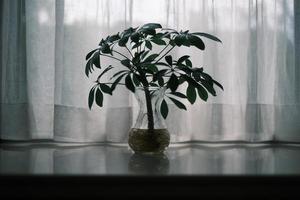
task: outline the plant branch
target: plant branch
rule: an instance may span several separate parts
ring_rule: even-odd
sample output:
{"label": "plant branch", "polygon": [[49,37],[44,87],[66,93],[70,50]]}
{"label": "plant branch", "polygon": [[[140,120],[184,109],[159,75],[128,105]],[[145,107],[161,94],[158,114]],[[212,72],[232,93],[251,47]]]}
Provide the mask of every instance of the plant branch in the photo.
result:
{"label": "plant branch", "polygon": [[158,54],[161,55],[161,54],[170,44],[170,43],[164,47]]}
{"label": "plant branch", "polygon": [[115,50],[111,50],[116,53],[129,60],[130,60],[128,57],[121,53]]}
{"label": "plant branch", "polygon": [[[124,85],[126,84],[120,83],[116,84],[119,85]],[[101,83],[104,84],[114,84],[112,83]]]}
{"label": "plant branch", "polygon": [[130,54],[132,58],[133,56],[131,52],[127,46],[126,44],[125,47]]}
{"label": "plant branch", "polygon": [[157,63],[163,58],[172,50],[173,50],[175,46],[174,46],[170,49],[156,61],[155,64]]}
{"label": "plant branch", "polygon": [[145,51],[146,44],[146,40],[144,40],[144,46],[143,51]]}
{"label": "plant branch", "polygon": [[108,55],[102,54],[99,55],[107,57],[120,61],[121,63],[121,59]]}

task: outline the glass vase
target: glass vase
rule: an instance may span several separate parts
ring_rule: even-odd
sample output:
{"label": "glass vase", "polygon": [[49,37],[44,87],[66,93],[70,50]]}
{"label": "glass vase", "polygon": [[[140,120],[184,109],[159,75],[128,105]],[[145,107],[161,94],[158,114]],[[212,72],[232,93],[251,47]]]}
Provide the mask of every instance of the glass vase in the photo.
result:
{"label": "glass vase", "polygon": [[170,135],[168,131],[166,126],[165,121],[160,112],[160,106],[164,97],[165,87],[137,87],[135,92],[135,96],[139,105],[139,112],[136,121],[134,125],[129,132],[129,136],[128,143],[131,148],[137,153],[162,153],[168,146],[170,142]]}

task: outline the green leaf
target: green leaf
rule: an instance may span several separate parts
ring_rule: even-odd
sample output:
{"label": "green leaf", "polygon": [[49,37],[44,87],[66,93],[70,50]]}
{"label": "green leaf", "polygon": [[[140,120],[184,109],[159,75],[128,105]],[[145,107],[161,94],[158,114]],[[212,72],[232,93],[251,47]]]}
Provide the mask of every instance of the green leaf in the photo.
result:
{"label": "green leaf", "polygon": [[179,84],[177,76],[173,73],[170,78],[168,82],[167,87],[171,89],[172,92],[175,92],[178,87]]}
{"label": "green leaf", "polygon": [[165,57],[166,62],[171,66],[172,66],[172,57],[173,56],[169,55]]}
{"label": "green leaf", "polygon": [[194,72],[198,72],[202,74],[203,74],[203,68],[202,67],[200,68],[196,67],[191,70]]}
{"label": "green leaf", "polygon": [[113,68],[110,64],[108,67],[104,69],[102,73],[98,76],[97,80],[98,80],[107,72]]}
{"label": "green leaf", "polygon": [[169,93],[180,98],[187,98],[187,96],[182,93],[178,92],[171,92],[173,93]]}
{"label": "green leaf", "polygon": [[179,34],[177,30],[169,28],[162,28],[162,30],[173,31],[171,33]]}
{"label": "green leaf", "polygon": [[94,100],[95,93],[94,95],[95,90],[95,86],[93,87],[92,88],[89,93],[88,100],[88,104],[90,110],[93,104]]}
{"label": "green leaf", "polygon": [[129,36],[125,36],[123,37],[119,40],[118,45],[122,47],[125,47],[127,42],[128,42],[129,38]]}
{"label": "green leaf", "polygon": [[135,57],[139,58],[145,51],[144,50],[140,52],[135,52],[134,54],[134,58]]}
{"label": "green leaf", "polygon": [[111,87],[111,90],[114,91],[117,85],[121,80],[127,73],[123,73],[125,74],[120,75],[113,83]]}
{"label": "green leaf", "polygon": [[143,62],[144,63],[151,62],[155,60],[159,55],[160,54],[152,54],[146,58]]}
{"label": "green leaf", "polygon": [[182,56],[182,57],[178,59],[177,64],[178,66],[180,64],[190,57],[191,56],[186,55],[184,56]]}
{"label": "green leaf", "polygon": [[120,71],[119,71],[113,75],[110,79],[112,79],[120,74],[125,73],[126,74],[131,71],[127,70],[122,70]]}
{"label": "green leaf", "polygon": [[138,43],[140,39],[140,34],[138,33],[133,33],[130,38],[132,42],[133,41],[134,43]]}
{"label": "green leaf", "polygon": [[152,71],[154,73],[158,71],[158,69],[155,64],[150,64],[148,67],[148,69]]}
{"label": "green leaf", "polygon": [[215,84],[224,91],[224,89],[222,85],[218,82],[216,80],[212,80],[214,84]]}
{"label": "green leaf", "polygon": [[162,28],[162,26],[160,24],[156,23],[146,23],[148,24],[144,24],[141,28],[148,28],[153,29]]}
{"label": "green leaf", "polygon": [[123,37],[128,36],[129,37],[132,33],[136,31],[137,28],[135,28],[129,27],[129,28],[123,31],[122,36],[125,36]]}
{"label": "green leaf", "polygon": [[149,85],[155,87],[159,87],[159,85],[155,83],[149,83]]}
{"label": "green leaf", "polygon": [[192,63],[190,59],[186,59],[185,62],[188,67],[192,68]]}
{"label": "green leaf", "polygon": [[186,80],[184,78],[180,77],[178,79],[179,81],[179,85],[183,84]]}
{"label": "green leaf", "polygon": [[207,33],[199,32],[194,32],[196,33],[192,33],[192,34],[205,37],[212,40],[222,43],[222,41],[218,38],[217,37]]}
{"label": "green leaf", "polygon": [[177,100],[171,97],[167,97],[179,108],[182,109],[187,110],[184,104]]}
{"label": "green leaf", "polygon": [[203,68],[192,68],[192,72],[193,70],[192,74],[195,80],[198,82],[202,79],[201,76],[203,73]]}
{"label": "green leaf", "polygon": [[158,45],[166,45],[166,42],[165,41],[161,39],[155,38],[156,39],[152,39],[152,42]]}
{"label": "green leaf", "polygon": [[138,47],[142,45],[141,44],[144,42],[137,42],[139,43],[135,43],[131,48],[133,49]]}
{"label": "green leaf", "polygon": [[209,82],[203,79],[201,80],[201,84],[205,87],[208,92],[214,96],[216,96],[216,92],[213,87],[213,86],[214,85]]}
{"label": "green leaf", "polygon": [[150,50],[152,50],[152,45],[150,41],[146,40],[145,42],[145,46]]}
{"label": "green leaf", "polygon": [[196,47],[201,50],[204,50],[205,49],[205,45],[202,40],[198,37],[194,35],[190,34],[189,35],[189,40],[191,44],[192,45]]}
{"label": "green leaf", "polygon": [[184,65],[179,65],[181,66],[175,67],[181,70],[187,74],[190,74],[194,71],[190,70],[192,69]]}
{"label": "green leaf", "polygon": [[209,82],[212,82],[213,79],[212,78],[209,74],[205,73],[202,71],[201,76],[202,77]]}
{"label": "green leaf", "polygon": [[150,51],[146,51],[141,54],[141,59],[144,59]]}
{"label": "green leaf", "polygon": [[158,62],[157,64],[156,62],[156,65],[160,65],[168,67],[171,67],[167,64],[162,62]]}
{"label": "green leaf", "polygon": [[158,81],[159,86],[163,87],[164,85],[164,80],[161,76],[160,78],[159,76]]}
{"label": "green leaf", "polygon": [[192,74],[194,79],[198,82],[201,80],[201,73],[199,72],[193,72]]}
{"label": "green leaf", "polygon": [[88,60],[94,53],[94,52],[98,50],[99,49],[95,49],[93,50],[86,55],[86,60]]}
{"label": "green leaf", "polygon": [[131,78],[130,74],[128,74],[125,79],[125,84],[128,89],[134,93],[135,91],[135,87],[131,79]]}
{"label": "green leaf", "polygon": [[100,69],[101,68],[100,63],[100,55],[98,50],[97,53],[96,51],[92,58],[92,61],[95,66]]}
{"label": "green leaf", "polygon": [[106,43],[104,43],[101,47],[101,49],[102,53],[107,54],[111,54],[112,52],[109,45]]}
{"label": "green leaf", "polygon": [[102,92],[112,95],[112,91],[110,87],[108,85],[101,83],[100,82],[100,87],[102,91]]}
{"label": "green leaf", "polygon": [[189,39],[189,33],[188,35],[186,30],[184,33],[184,37],[183,44],[181,45],[185,46],[190,47],[191,43]]}
{"label": "green leaf", "polygon": [[98,87],[96,90],[96,104],[101,107],[103,106],[103,94]]}
{"label": "green leaf", "polygon": [[168,106],[165,100],[163,99],[162,103],[161,104],[160,110],[161,114],[162,115],[164,119],[166,119],[168,114]]}
{"label": "green leaf", "polygon": [[138,79],[140,79],[139,76],[140,75],[134,74],[133,73],[132,79],[135,85],[138,86],[140,85],[140,80]]}
{"label": "green leaf", "polygon": [[199,84],[196,82],[198,81],[196,81],[192,78],[188,76],[183,74],[184,75],[181,75],[188,83],[195,87],[198,87]]}
{"label": "green leaf", "polygon": [[184,44],[186,39],[186,34],[179,34],[181,35],[177,35],[174,39],[174,41],[177,46],[180,46]]}
{"label": "green leaf", "polygon": [[105,43],[104,39],[101,39],[100,44],[99,42],[99,46],[101,46]]}
{"label": "green leaf", "polygon": [[148,28],[144,28],[140,30],[141,32],[147,35],[155,35],[156,33],[155,29]]}
{"label": "green leaf", "polygon": [[130,60],[129,59],[125,59],[121,61],[121,64],[128,68],[131,68]]}
{"label": "green leaf", "polygon": [[132,59],[133,66],[134,65],[138,65],[140,62],[140,57],[134,56]]}
{"label": "green leaf", "polygon": [[204,87],[203,88],[200,84],[197,88],[199,97],[200,97],[202,100],[207,101],[208,97],[208,94]]}
{"label": "green leaf", "polygon": [[175,44],[174,40],[170,40],[169,43],[172,47],[176,46],[176,42]]}
{"label": "green leaf", "polygon": [[162,70],[161,70],[154,74],[153,79],[154,83],[156,81],[164,75],[168,70],[169,69],[164,69]]}
{"label": "green leaf", "polygon": [[85,73],[88,78],[89,76],[89,74],[91,71],[93,59],[90,59],[87,63],[85,69]]}
{"label": "green leaf", "polygon": [[119,33],[111,36],[109,36],[108,41],[108,42],[112,42],[116,41],[120,39]]}
{"label": "green leaf", "polygon": [[187,97],[187,98],[191,104],[194,104],[196,100],[197,96],[196,90],[195,87],[189,84],[189,86],[188,86],[186,91]]}

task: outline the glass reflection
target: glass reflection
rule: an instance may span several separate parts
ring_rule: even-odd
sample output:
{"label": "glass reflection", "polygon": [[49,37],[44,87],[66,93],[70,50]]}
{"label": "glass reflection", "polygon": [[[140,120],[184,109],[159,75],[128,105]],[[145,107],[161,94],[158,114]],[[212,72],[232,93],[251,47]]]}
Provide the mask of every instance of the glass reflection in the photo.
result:
{"label": "glass reflection", "polygon": [[191,144],[184,146],[175,146],[171,145],[164,154],[149,155],[139,154],[132,154],[131,150],[124,144],[118,146],[97,144],[93,145],[59,144],[30,144],[16,145],[2,143],[0,147],[0,174],[20,174],[33,175],[38,174],[61,175],[234,175],[272,175],[276,174],[293,175],[300,175],[300,145],[274,145],[262,144],[258,145],[234,144]]}
{"label": "glass reflection", "polygon": [[140,174],[168,174],[169,172],[170,166],[168,157],[164,154],[140,154],[136,153],[131,156],[131,157],[128,164],[128,169],[129,173]]}

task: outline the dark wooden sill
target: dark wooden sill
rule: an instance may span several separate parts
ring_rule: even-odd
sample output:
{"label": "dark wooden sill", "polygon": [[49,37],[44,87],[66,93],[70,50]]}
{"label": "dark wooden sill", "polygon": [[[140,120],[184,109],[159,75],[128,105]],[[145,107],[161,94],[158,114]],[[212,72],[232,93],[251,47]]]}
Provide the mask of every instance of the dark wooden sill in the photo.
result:
{"label": "dark wooden sill", "polygon": [[274,176],[127,176],[53,176],[49,175],[45,176],[13,175],[0,175],[0,182],[1,197],[6,197],[2,199],[28,199],[55,199],[59,198],[70,199],[88,199],[92,198],[105,199],[110,199],[118,197],[122,198],[127,197],[137,197],[141,199],[161,197],[175,197],[184,199],[198,197],[202,199],[221,198],[227,197],[239,199],[249,198],[258,199],[256,198],[279,199],[299,199],[300,195],[300,176],[282,176],[278,175]]}

